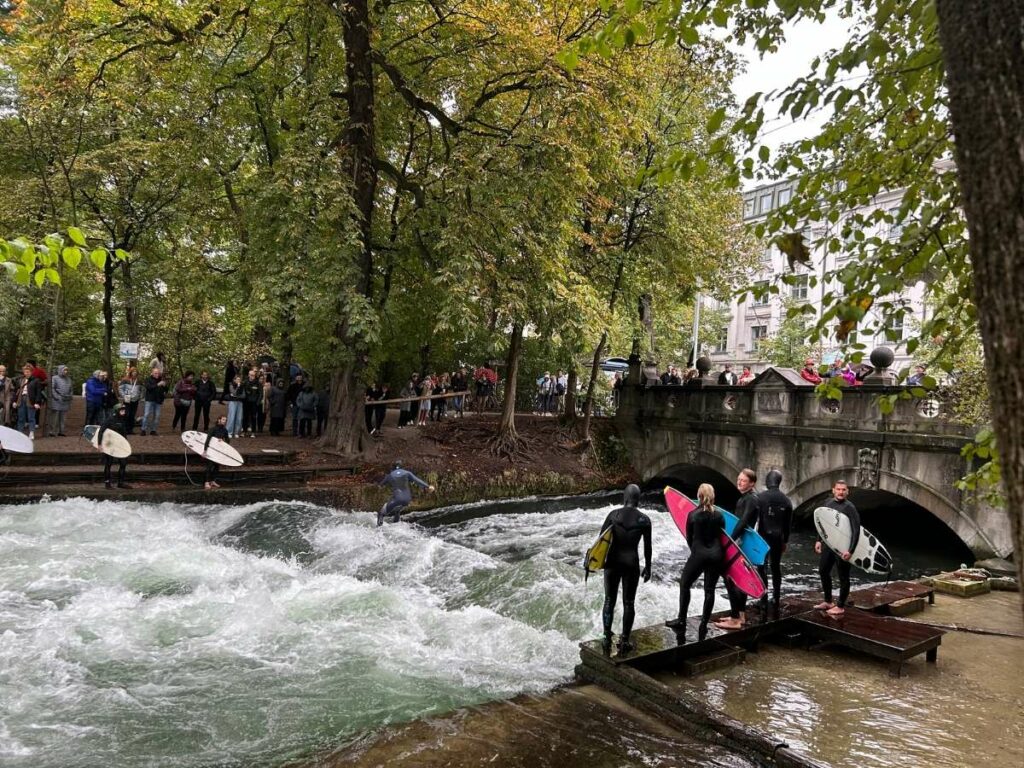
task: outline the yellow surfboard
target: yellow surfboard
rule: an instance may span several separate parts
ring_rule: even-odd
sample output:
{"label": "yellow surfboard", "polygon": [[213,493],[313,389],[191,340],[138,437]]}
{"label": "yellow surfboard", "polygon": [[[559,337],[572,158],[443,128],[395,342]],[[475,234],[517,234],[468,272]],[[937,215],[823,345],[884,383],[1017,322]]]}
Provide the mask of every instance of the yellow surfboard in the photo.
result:
{"label": "yellow surfboard", "polygon": [[603,531],[595,542],[587,551],[584,562],[585,576],[585,582],[590,573],[604,568],[606,559],[612,542],[613,536],[612,527],[610,526]]}

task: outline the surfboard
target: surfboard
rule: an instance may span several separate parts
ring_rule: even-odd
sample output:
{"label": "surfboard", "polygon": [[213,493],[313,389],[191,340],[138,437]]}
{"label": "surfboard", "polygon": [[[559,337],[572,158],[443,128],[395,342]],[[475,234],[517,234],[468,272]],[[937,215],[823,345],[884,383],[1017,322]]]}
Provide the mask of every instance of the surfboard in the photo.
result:
{"label": "surfboard", "polygon": [[[834,509],[822,506],[815,509],[813,515],[815,527],[822,542],[838,555],[848,550],[852,532],[852,528],[848,517]],[[868,573],[877,574],[887,574],[891,572],[893,564],[892,558],[878,539],[861,525],[860,534],[855,549],[851,552],[850,563]]]}
{"label": "surfboard", "polygon": [[244,459],[230,444],[216,437],[211,437],[208,449],[204,450],[208,434],[198,431],[189,430],[181,434],[182,441],[188,448],[201,456],[222,466],[235,467],[243,465]]}
{"label": "surfboard", "polygon": [[592,546],[587,550],[584,561],[585,577],[585,582],[591,573],[604,568],[606,560],[613,538],[612,527],[610,526],[602,532]]}
{"label": "surfboard", "polygon": [[[724,577],[730,580],[738,589],[754,599],[760,598],[765,593],[765,587],[755,567],[743,553],[737,542],[723,532],[722,541],[725,557],[723,572]],[[664,493],[670,516],[685,539],[686,524],[689,514],[696,510],[696,504],[682,493],[671,487],[666,487]]]}
{"label": "surfboard", "polygon": [[0,445],[7,451],[17,453],[32,453],[34,450],[34,442],[26,435],[16,430],[4,426],[0,426]]}
{"label": "surfboard", "polygon": [[128,458],[132,453],[132,447],[126,438],[115,431],[108,429],[103,433],[103,446],[96,444],[100,429],[100,425],[88,425],[83,428],[83,434],[92,446],[100,450],[105,454],[114,458]]}
{"label": "surfboard", "polygon": [[[751,528],[747,528],[736,541],[743,553],[753,565],[758,566],[763,564],[770,550],[770,546],[757,531]],[[721,507],[716,507],[722,514],[726,524],[726,532],[733,531],[738,521],[737,516]]]}

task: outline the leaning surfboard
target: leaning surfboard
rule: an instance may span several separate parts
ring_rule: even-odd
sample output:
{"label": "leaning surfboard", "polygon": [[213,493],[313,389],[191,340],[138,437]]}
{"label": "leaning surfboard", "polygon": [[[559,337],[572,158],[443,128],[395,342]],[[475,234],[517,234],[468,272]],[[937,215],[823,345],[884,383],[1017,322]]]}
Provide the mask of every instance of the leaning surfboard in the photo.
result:
{"label": "leaning surfboard", "polygon": [[602,532],[592,546],[587,550],[584,561],[585,577],[586,581],[591,573],[604,568],[609,550],[612,542],[613,534],[612,527],[610,526]]}
{"label": "leaning surfboard", "polygon": [[[736,540],[742,552],[753,565],[758,566],[763,564],[770,550],[769,545],[757,531],[752,528],[748,528]],[[733,531],[738,521],[736,515],[720,507],[716,507],[723,515],[727,532]]]}
{"label": "leaning surfboard", "polygon": [[190,449],[201,456],[220,465],[231,467],[241,466],[244,462],[243,457],[230,444],[216,437],[210,438],[209,447],[206,449],[207,434],[202,432],[190,430],[185,432],[181,436],[182,442]]}
{"label": "leaning surfboard", "polygon": [[5,426],[0,426],[0,445],[7,451],[17,453],[32,453],[34,450],[34,442],[26,435],[20,432]]}
{"label": "leaning surfboard", "polygon": [[[848,517],[840,512],[829,507],[822,506],[815,509],[813,515],[815,527],[822,542],[838,555],[849,550],[852,528]],[[850,558],[849,562],[867,572],[874,574],[888,574],[892,571],[893,560],[887,551],[874,535],[861,525],[859,538]]]}
{"label": "leaning surfboard", "polygon": [[[735,541],[723,532],[722,541],[725,557],[723,574],[742,592],[755,599],[761,598],[765,591],[765,587],[755,567],[744,554]],[[670,515],[685,538],[686,523],[689,515],[696,510],[696,504],[682,493],[671,487],[666,487],[664,493]]]}
{"label": "leaning surfboard", "polygon": [[102,445],[97,444],[100,430],[100,425],[88,425],[83,428],[83,434],[93,447],[99,449],[105,454],[114,458],[121,459],[129,457],[132,453],[132,447],[126,438],[112,429],[104,430]]}

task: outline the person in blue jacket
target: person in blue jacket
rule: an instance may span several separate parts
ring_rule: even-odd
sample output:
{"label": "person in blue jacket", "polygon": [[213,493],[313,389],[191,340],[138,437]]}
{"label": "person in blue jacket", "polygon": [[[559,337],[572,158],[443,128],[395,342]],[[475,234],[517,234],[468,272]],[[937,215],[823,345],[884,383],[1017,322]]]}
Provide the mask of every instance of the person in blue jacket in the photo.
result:
{"label": "person in blue jacket", "polygon": [[377,527],[382,526],[385,517],[390,517],[391,522],[398,522],[403,509],[411,503],[412,497],[410,482],[433,493],[435,488],[419,478],[414,473],[402,468],[401,461],[395,461],[392,470],[377,484],[392,488],[392,498],[382,506],[377,518]]}

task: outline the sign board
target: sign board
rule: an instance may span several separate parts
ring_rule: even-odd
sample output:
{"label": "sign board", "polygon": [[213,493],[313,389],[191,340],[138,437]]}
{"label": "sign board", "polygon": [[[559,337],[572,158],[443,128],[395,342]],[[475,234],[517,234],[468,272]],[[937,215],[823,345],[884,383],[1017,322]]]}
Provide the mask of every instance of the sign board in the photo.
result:
{"label": "sign board", "polygon": [[121,359],[130,360],[138,359],[140,344],[131,342],[120,342],[119,347],[119,356]]}

